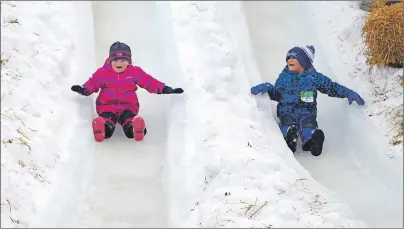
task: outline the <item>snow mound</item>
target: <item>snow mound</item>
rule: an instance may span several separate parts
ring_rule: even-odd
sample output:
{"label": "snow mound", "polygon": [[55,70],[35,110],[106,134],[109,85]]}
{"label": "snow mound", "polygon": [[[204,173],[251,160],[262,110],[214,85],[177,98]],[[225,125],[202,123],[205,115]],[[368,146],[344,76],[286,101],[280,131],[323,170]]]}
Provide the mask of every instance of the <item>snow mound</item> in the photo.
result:
{"label": "snow mound", "polygon": [[[85,20],[92,17],[86,17],[82,13],[89,3],[57,2],[33,2],[1,1],[1,24],[2,28],[1,39],[2,60],[1,77],[1,171],[2,177],[1,182],[2,227],[28,227],[38,214],[43,211],[63,182],[68,183],[69,177],[63,176],[79,166],[85,151],[91,152],[92,143],[86,123],[92,108],[89,104],[73,98],[70,87],[73,80],[84,76],[92,66],[93,60],[91,45],[93,41],[91,36],[83,36],[84,31],[93,28]],[[71,189],[79,189],[80,179],[76,179]],[[64,190],[65,195],[70,194],[68,190]],[[63,169],[67,163],[69,170]]]}

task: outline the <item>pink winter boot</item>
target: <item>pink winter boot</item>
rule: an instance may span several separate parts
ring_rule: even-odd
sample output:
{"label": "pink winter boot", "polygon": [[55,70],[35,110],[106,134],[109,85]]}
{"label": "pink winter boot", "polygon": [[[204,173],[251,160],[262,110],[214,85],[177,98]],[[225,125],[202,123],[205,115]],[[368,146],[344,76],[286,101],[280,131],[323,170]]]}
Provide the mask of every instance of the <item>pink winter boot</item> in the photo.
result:
{"label": "pink winter boot", "polygon": [[92,123],[94,138],[97,142],[102,142],[105,138],[105,120],[101,117],[97,116],[99,117],[94,118],[92,122]]}
{"label": "pink winter boot", "polygon": [[143,118],[139,116],[135,116],[132,121],[133,133],[134,138],[136,141],[140,141],[143,140],[144,136],[145,126],[145,122]]}

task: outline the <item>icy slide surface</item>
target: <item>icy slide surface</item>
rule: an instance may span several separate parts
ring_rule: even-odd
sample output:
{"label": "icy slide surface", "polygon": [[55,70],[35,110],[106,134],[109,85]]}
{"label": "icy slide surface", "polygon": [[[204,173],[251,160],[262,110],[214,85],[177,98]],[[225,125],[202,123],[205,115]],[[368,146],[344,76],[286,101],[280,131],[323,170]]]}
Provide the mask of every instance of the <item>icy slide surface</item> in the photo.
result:
{"label": "icy slide surface", "polygon": [[[166,119],[165,114],[167,97],[149,93],[140,87],[138,91],[141,109],[139,115],[144,117],[148,131],[144,141],[136,142],[132,139],[127,139],[124,134],[120,125],[118,123],[113,137],[101,143],[97,143],[94,155],[94,167],[87,187],[85,199],[80,210],[78,227],[165,227],[165,203],[162,189],[160,182],[162,163],[164,158],[166,135]],[[93,8],[97,57],[97,65],[101,66],[108,55],[109,46],[119,37],[120,41],[127,43],[131,47],[134,64],[141,66],[148,73],[163,81],[164,71],[160,50],[162,49],[160,42],[161,38],[158,34],[158,25],[155,2],[139,2],[135,1],[119,2],[93,2]]]}
{"label": "icy slide surface", "polygon": [[[320,157],[314,157],[309,153],[296,151],[296,158],[311,174],[317,181],[336,193],[348,203],[360,219],[364,220],[370,227],[403,227],[402,169],[399,165],[393,164],[378,155],[378,151],[388,149],[377,139],[382,139],[372,127],[372,124],[366,120],[366,116],[356,104],[349,106],[346,99],[331,98],[320,94],[318,101],[318,120],[320,127],[324,130],[326,137],[323,153]],[[262,79],[268,82],[274,83],[285,64],[285,53],[293,46],[300,45],[313,44],[316,49],[315,67],[319,71],[328,76],[333,80],[354,89],[355,85],[349,83],[348,75],[344,73],[337,58],[332,57],[339,54],[331,49],[326,40],[321,38],[321,33],[314,33],[315,22],[310,23],[310,15],[305,15],[304,7],[307,3],[262,1],[258,2],[246,1],[244,7],[256,58]],[[274,102],[273,111],[274,118],[276,106]]]}

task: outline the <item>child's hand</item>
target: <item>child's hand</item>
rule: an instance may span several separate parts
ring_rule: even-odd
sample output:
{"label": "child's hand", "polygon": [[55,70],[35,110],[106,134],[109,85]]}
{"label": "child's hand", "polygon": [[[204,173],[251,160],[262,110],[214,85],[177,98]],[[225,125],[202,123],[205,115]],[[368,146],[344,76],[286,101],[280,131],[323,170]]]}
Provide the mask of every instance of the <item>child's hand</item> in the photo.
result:
{"label": "child's hand", "polygon": [[351,105],[354,100],[358,105],[363,105],[365,104],[364,100],[360,97],[360,95],[353,91],[348,95],[349,106],[350,105]]}
{"label": "child's hand", "polygon": [[166,86],[165,86],[162,91],[163,94],[180,94],[184,92],[184,90],[182,88],[178,88],[174,89],[170,87]]}
{"label": "child's hand", "polygon": [[256,95],[259,93],[262,93],[263,94],[268,92],[273,89],[273,85],[269,83],[262,83],[260,84],[255,86],[251,88],[251,94]]}
{"label": "child's hand", "polygon": [[71,87],[71,90],[78,93],[82,95],[86,95],[87,93],[86,94],[86,89],[78,85],[75,85]]}

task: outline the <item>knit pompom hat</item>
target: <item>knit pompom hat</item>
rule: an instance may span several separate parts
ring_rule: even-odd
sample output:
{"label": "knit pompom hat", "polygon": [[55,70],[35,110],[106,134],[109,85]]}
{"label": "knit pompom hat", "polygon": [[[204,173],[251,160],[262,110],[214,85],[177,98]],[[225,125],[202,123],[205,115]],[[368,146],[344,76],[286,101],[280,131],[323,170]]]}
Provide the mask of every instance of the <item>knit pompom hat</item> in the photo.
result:
{"label": "knit pompom hat", "polygon": [[291,56],[295,57],[304,68],[304,69],[308,69],[314,66],[312,65],[315,57],[315,49],[313,45],[308,45],[306,46],[300,46],[294,47],[287,52],[286,57],[286,62]]}

